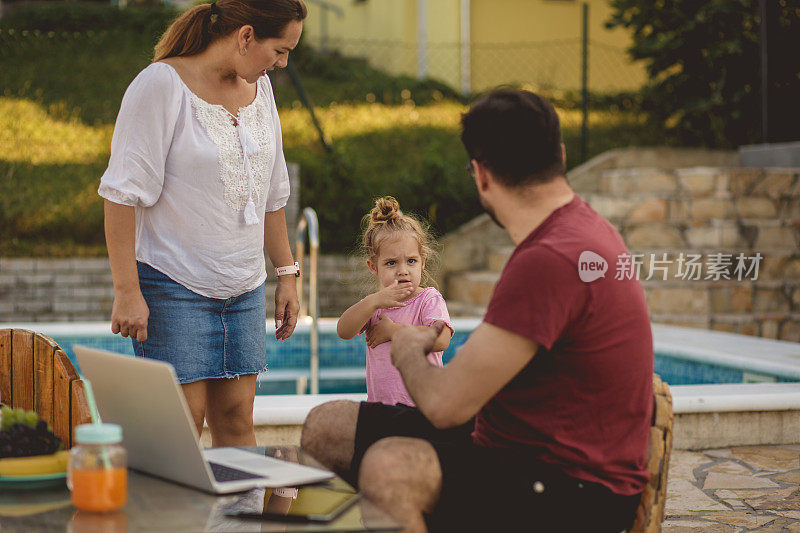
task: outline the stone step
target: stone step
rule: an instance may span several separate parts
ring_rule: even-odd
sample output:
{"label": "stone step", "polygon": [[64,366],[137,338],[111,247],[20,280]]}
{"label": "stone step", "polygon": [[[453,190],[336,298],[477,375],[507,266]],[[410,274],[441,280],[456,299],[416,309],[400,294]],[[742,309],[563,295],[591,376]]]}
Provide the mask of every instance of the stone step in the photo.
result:
{"label": "stone step", "polygon": [[778,220],[765,220],[734,221],[730,220],[712,220],[689,225],[661,222],[640,222],[624,224],[622,234],[629,249],[640,250],[671,248],[677,251],[700,250],[707,251],[741,251],[752,250],[762,252],[782,252],[788,249],[797,249],[800,237],[797,226]]}
{"label": "stone step", "polygon": [[582,196],[595,210],[617,226],[622,223],[657,222],[663,221],[682,222],[689,220],[700,222],[715,220],[725,220],[755,223],[762,220],[777,220],[791,223],[800,220],[800,198],[782,199],[758,196],[735,198],[716,196],[691,198],[671,195],[637,194],[621,195],[608,193],[593,193]]}
{"label": "stone step", "polygon": [[448,303],[452,301],[459,302],[471,306],[486,306],[490,299],[495,284],[499,276],[498,272],[485,270],[459,273],[452,274],[448,277],[446,285],[446,295]]}
{"label": "stone step", "polygon": [[796,197],[800,191],[800,169],[794,168],[691,167],[675,169],[645,168],[623,168],[602,170],[597,178],[597,187],[589,189],[602,193],[613,193],[619,195],[642,193],[660,195],[710,196],[718,194],[740,197],[762,196],[776,199],[788,197]]}

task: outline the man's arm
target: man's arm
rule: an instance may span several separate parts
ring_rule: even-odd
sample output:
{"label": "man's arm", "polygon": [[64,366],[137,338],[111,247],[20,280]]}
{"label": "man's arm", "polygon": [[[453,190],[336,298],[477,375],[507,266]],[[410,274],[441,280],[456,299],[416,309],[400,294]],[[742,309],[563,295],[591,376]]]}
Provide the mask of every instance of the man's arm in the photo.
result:
{"label": "man's arm", "polygon": [[431,366],[424,357],[432,348],[444,324],[438,321],[435,326],[426,330],[414,328],[404,328],[397,332],[392,339],[391,355],[393,364],[400,372],[407,388],[418,407],[430,422],[438,428],[453,427],[466,422],[480,410],[498,391],[524,368],[534,355],[538,347],[536,343],[526,338],[484,322],[479,325],[449,363],[443,368]]}

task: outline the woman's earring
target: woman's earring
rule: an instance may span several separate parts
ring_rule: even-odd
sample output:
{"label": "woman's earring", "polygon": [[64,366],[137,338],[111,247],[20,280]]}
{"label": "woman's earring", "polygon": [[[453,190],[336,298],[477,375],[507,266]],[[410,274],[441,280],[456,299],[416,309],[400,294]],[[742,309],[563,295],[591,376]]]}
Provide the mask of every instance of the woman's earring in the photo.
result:
{"label": "woman's earring", "polygon": [[245,56],[247,52],[247,48],[246,47],[244,48],[239,50],[239,53],[241,56]]}

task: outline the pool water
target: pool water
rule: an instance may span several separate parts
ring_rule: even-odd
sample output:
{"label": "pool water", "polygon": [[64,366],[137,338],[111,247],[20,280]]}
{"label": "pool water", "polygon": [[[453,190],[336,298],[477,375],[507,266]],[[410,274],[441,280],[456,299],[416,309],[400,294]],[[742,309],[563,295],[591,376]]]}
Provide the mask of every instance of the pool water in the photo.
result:
{"label": "pool water", "polygon": [[[797,380],[781,376],[756,373],[743,369],[694,361],[665,354],[656,353],[655,370],[669,385],[681,385],[789,381]],[[343,367],[365,367],[366,345],[362,336],[346,341],[339,338],[334,331],[322,331],[319,336],[320,369]],[[279,342],[268,336],[267,361],[270,370],[307,370],[309,366],[310,336],[307,331],[298,331],[287,341]],[[110,335],[58,335],[53,337],[74,362],[72,347],[77,344],[124,354],[134,355],[130,339]],[[320,379],[320,393],[337,393],[366,392],[365,379]],[[293,380],[259,382],[257,394],[295,394],[296,385]],[[445,364],[451,359],[470,334],[469,330],[457,331],[443,357]]]}

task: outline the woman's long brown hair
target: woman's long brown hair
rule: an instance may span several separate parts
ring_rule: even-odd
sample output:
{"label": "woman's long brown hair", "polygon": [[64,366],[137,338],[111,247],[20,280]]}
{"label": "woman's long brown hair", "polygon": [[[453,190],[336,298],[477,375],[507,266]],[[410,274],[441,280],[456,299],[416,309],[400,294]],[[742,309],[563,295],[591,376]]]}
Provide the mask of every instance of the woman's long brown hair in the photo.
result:
{"label": "woman's long brown hair", "polygon": [[307,9],[303,0],[223,0],[212,4],[201,4],[188,10],[177,18],[168,28],[155,46],[154,61],[159,61],[169,57],[194,55],[203,51],[211,42],[232,32],[245,25],[253,26],[256,39],[262,39],[280,37],[290,22],[304,20],[307,15]]}

